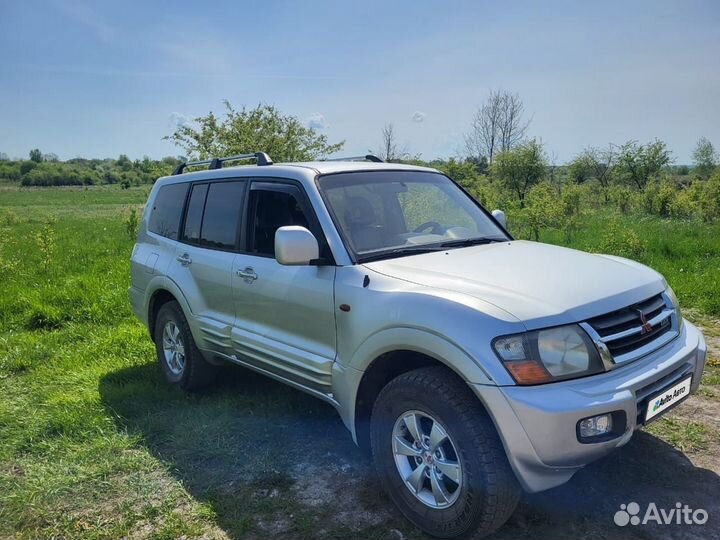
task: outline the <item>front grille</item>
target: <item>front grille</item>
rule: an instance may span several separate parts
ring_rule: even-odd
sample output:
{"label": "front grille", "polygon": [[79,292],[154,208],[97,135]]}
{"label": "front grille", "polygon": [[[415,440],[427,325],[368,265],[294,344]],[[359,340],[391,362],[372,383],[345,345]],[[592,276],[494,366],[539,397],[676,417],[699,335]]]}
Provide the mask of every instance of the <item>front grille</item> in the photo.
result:
{"label": "front grille", "polygon": [[[674,311],[666,296],[661,293],[636,304],[590,319],[586,322],[596,335],[596,339],[603,343],[616,363],[623,362],[653,350],[653,343],[661,346],[674,336],[668,335],[674,329],[673,318]],[[649,324],[643,325],[643,318]]]}

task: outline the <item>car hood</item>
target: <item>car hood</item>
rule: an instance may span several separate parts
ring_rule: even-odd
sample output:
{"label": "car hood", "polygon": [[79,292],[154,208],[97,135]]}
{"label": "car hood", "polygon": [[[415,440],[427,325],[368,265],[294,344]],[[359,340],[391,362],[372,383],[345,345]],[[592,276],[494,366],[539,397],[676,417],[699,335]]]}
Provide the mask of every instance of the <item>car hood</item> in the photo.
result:
{"label": "car hood", "polygon": [[419,285],[463,293],[492,304],[523,322],[528,329],[579,321],[624,307],[648,298],[664,290],[666,285],[662,276],[651,269],[633,261],[611,256],[592,254],[552,245],[526,241],[510,241],[448,250],[365,263],[365,267],[385,275]]}

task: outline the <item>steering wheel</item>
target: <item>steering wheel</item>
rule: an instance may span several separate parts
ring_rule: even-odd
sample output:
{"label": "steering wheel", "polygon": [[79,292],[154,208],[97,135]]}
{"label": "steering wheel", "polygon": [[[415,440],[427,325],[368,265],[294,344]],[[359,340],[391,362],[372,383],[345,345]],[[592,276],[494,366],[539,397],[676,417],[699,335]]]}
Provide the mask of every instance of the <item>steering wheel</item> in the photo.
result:
{"label": "steering wheel", "polygon": [[430,232],[434,234],[443,234],[446,228],[434,221],[429,221],[422,224],[415,228],[413,232],[420,233],[430,228]]}

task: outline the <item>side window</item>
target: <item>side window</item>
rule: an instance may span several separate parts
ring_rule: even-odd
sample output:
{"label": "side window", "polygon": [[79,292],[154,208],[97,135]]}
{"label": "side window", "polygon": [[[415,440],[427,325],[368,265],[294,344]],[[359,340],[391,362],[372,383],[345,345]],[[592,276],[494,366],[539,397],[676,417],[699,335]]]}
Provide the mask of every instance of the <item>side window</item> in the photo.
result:
{"label": "side window", "polygon": [[275,233],[279,227],[289,225],[297,225],[310,228],[309,222],[300,202],[300,193],[293,188],[281,190],[252,189],[250,202],[251,216],[249,231],[249,251],[255,254],[274,257],[274,245]]}
{"label": "side window", "polygon": [[200,240],[201,226],[206,197],[208,190],[208,184],[197,184],[193,186],[186,213],[184,230],[182,240],[185,242],[197,244]]}
{"label": "side window", "polygon": [[236,247],[237,239],[245,189],[245,183],[241,181],[232,181],[228,182],[219,182],[210,184],[207,192],[200,233],[200,244],[204,246],[222,249],[232,249]]}
{"label": "side window", "polygon": [[189,183],[180,183],[160,187],[151,211],[148,228],[152,232],[163,236],[173,240],[177,240],[182,214],[187,192],[189,187]]}

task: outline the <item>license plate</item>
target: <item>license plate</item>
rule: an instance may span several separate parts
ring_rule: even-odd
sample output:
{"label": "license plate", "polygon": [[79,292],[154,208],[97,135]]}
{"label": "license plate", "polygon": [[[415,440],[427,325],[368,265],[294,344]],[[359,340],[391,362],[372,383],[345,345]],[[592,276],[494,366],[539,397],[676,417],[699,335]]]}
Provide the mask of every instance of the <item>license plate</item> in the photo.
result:
{"label": "license plate", "polygon": [[692,376],[689,376],[677,384],[658,393],[649,400],[645,417],[645,423],[672,406],[675,405],[690,395],[690,391]]}

